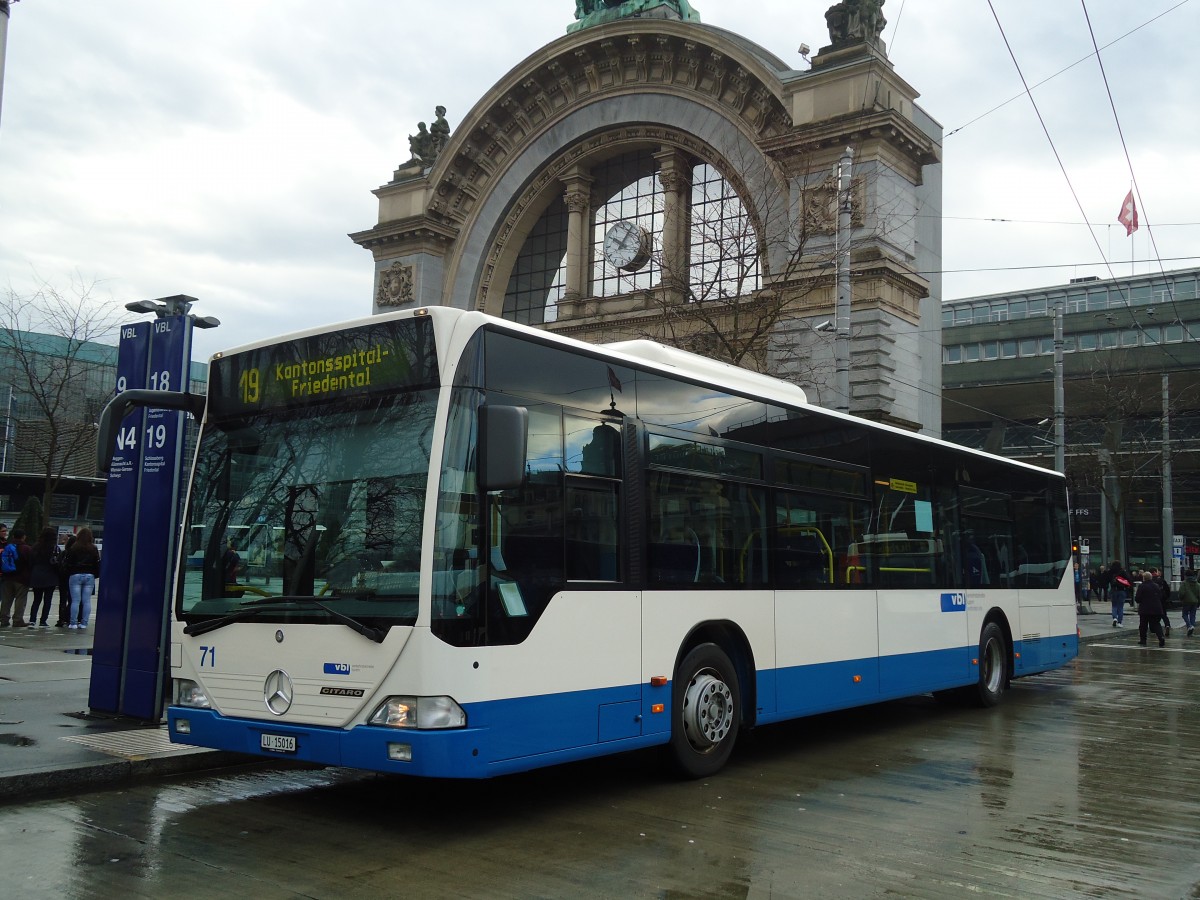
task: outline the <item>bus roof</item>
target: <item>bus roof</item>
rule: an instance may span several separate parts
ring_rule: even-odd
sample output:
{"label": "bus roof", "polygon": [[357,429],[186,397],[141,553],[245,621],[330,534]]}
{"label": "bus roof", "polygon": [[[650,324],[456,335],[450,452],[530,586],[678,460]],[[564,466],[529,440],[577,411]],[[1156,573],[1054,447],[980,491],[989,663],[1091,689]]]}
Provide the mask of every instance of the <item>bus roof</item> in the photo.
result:
{"label": "bus roof", "polygon": [[751,396],[757,399],[805,409],[814,414],[843,420],[868,429],[901,435],[966,454],[1052,476],[1064,477],[1062,473],[871,420],[810,404],[802,387],[784,380],[648,340],[630,340],[599,344],[592,344],[545,330],[499,318],[477,311],[438,306],[431,306],[374,315],[304,330],[239,346],[214,354],[209,363],[224,356],[316,335],[368,325],[381,320],[429,316],[447,332],[465,326],[470,332],[489,326],[524,335],[538,341],[584,351],[589,354]]}

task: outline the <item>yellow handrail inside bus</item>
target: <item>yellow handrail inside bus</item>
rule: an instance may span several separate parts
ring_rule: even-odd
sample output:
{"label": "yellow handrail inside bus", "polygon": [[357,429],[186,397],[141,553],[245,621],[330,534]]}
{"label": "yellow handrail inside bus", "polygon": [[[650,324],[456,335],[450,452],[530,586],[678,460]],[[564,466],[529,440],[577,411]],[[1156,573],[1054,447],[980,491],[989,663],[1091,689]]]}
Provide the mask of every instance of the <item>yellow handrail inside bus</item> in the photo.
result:
{"label": "yellow handrail inside bus", "polygon": [[[779,526],[779,532],[786,534],[800,534],[815,535],[823,549],[824,562],[823,570],[828,576],[828,584],[834,584],[834,564],[832,548],[819,528],[813,526],[791,525]],[[743,545],[741,556],[740,571],[742,583],[745,583],[747,558],[752,551],[752,546],[756,537],[760,537],[760,532],[754,531]]]}
{"label": "yellow handrail inside bus", "polygon": [[[880,566],[877,571],[884,572],[928,573],[932,573],[932,569],[928,567],[896,567]],[[852,573],[868,571],[866,566],[852,566],[847,566],[846,575],[848,584]]]}

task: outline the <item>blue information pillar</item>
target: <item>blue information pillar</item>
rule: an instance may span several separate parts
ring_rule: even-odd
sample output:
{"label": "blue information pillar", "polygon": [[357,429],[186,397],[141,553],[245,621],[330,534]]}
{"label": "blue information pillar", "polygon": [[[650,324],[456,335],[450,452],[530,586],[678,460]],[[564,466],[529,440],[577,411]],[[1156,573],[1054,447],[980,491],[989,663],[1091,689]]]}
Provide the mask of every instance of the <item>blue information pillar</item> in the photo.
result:
{"label": "blue information pillar", "polygon": [[[130,415],[131,427],[123,426],[112,468],[115,474],[118,458],[130,471],[134,500],[127,504],[128,486],[119,485],[120,497],[114,505],[111,474],[105,519],[105,546],[102,591],[109,573],[113,573],[114,593],[124,587],[124,604],[115,598],[107,609],[102,595],[98,605],[90,705],[94,711],[112,712],[147,720],[157,720],[161,714],[169,653],[170,601],[178,537],[179,500],[182,488],[182,460],[186,413],[149,408]],[[187,391],[189,377],[191,322],[185,315],[162,317],[130,328],[145,328],[149,338],[142,386],[152,390]],[[129,537],[121,555],[109,553],[109,528]],[[128,461],[118,455],[128,453]]]}
{"label": "blue information pillar", "polygon": [[[126,626],[128,615],[138,487],[140,476],[144,410],[138,409],[123,418],[107,481],[104,523],[104,543],[97,599],[89,705],[95,711],[115,713],[119,712]],[[115,395],[129,389],[145,389],[148,370],[151,326],[147,321],[121,327]]]}
{"label": "blue information pillar", "polygon": [[[125,654],[125,673],[120,713],[144,719],[157,719],[161,714],[165,676],[165,663],[169,661],[170,601],[177,545],[185,422],[185,412],[147,409],[143,428],[142,459],[130,611]],[[186,315],[156,319],[152,322],[148,387],[157,390],[187,391],[191,327]]]}

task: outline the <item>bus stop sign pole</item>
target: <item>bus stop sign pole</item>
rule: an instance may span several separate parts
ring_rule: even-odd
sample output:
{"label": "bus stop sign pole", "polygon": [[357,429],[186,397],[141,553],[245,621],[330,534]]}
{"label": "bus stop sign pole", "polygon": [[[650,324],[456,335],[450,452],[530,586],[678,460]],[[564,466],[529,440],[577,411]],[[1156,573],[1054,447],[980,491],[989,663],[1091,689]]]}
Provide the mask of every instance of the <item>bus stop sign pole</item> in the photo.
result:
{"label": "bus stop sign pole", "polygon": [[[114,713],[149,721],[160,720],[164,701],[173,561],[176,555],[183,479],[182,462],[186,417],[182,411],[149,408],[131,413],[122,425],[113,459],[105,515],[106,542],[93,650],[93,671],[88,704],[93,711]],[[188,391],[193,317],[186,313],[195,298],[178,296],[158,301],[143,301],[127,306],[134,311],[157,313],[154,321],[127,327],[132,366],[142,365],[141,382],[133,375],[120,382],[120,349],[118,356],[118,391],[140,387],[168,391]],[[115,547],[109,543],[109,529],[118,540]],[[118,462],[122,470],[114,485]]]}

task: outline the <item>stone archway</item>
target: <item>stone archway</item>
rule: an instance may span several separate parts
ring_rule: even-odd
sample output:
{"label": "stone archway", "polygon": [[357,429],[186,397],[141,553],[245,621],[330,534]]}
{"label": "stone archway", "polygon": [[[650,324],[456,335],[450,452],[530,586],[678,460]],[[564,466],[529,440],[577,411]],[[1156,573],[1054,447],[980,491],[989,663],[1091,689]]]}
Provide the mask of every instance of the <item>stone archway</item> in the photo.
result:
{"label": "stone archway", "polygon": [[413,267],[411,302],[494,310],[493,285],[508,274],[497,268],[532,204],[543,202],[547,186],[572,166],[603,152],[606,145],[642,142],[679,148],[744,175],[748,201],[761,221],[786,219],[786,203],[777,199],[787,188],[779,167],[758,148],[759,142],[785,134],[792,124],[779,96],[779,82],[763,60],[717,29],[670,21],[627,20],[564,37],[516,68],[479,103],[457,129],[431,168],[399,169],[395,180],[375,191],[380,200],[380,222],[375,228],[351,236],[375,254],[377,273],[387,272],[395,262]]}
{"label": "stone archway", "polygon": [[[939,126],[915,105],[916,91],[894,72],[879,41],[850,41],[820,50],[808,71],[795,71],[765,49],[721,29],[670,19],[622,19],[571,33],[532,54],[490,89],[455,129],[430,165],[415,157],[378,190],[379,220],[374,227],[350,236],[375,257],[375,311],[438,304],[521,318],[504,304],[519,255],[552,208],[562,264],[552,259],[530,283],[527,311],[546,301],[551,286],[566,316],[548,326],[594,341],[621,336],[621,318],[649,317],[646,290],[601,303],[589,268],[598,247],[592,215],[599,200],[592,193],[596,167],[623,153],[650,153],[662,186],[661,265],[689,254],[687,216],[670,214],[671,203],[686,208],[684,185],[694,164],[709,164],[728,179],[754,228],[762,290],[755,281],[751,299],[786,297],[794,334],[804,334],[833,311],[832,270],[809,255],[807,240],[828,259],[833,240],[827,179],[844,147],[854,146],[855,200],[851,328],[858,338],[851,353],[852,411],[905,427],[940,432],[940,349],[931,353],[938,334],[940,231],[937,219],[922,212],[940,210]],[[682,307],[689,284],[663,281],[655,303],[676,290]],[[760,354],[754,364],[772,368],[769,358]],[[544,324],[532,311],[524,321]],[[819,343],[812,352],[833,354]]]}

